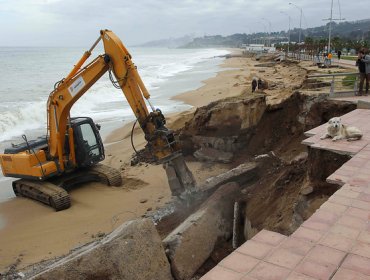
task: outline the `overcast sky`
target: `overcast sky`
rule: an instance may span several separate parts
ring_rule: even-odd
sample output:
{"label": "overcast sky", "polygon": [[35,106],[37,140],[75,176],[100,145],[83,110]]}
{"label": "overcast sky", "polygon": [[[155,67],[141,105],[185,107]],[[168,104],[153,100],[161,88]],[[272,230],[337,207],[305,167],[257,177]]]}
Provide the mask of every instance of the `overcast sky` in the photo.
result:
{"label": "overcast sky", "polygon": [[[272,31],[288,30],[288,17],[279,11],[283,11],[291,15],[293,27],[299,27],[299,9],[289,4],[290,1],[303,9],[302,28],[320,26],[325,23],[322,19],[330,17],[330,8],[331,0],[263,0],[133,0],[0,0],[0,46],[82,46],[87,47],[91,45],[99,35],[99,29],[111,29],[120,37],[124,44],[131,45],[158,39],[173,37],[180,37],[187,34],[193,34],[197,36],[221,34],[228,35],[235,33],[250,33],[267,30],[271,21]],[[350,21],[369,18],[369,0],[346,1],[340,1],[341,13],[342,17]],[[334,0],[333,18],[339,18],[339,0]]]}

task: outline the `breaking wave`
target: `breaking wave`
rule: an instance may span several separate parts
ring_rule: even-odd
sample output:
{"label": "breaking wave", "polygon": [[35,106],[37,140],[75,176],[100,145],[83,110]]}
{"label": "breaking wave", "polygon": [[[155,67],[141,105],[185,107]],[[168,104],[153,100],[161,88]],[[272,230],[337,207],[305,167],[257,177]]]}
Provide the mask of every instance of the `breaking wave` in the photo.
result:
{"label": "breaking wave", "polygon": [[[65,57],[59,53],[54,64],[50,66],[50,61],[37,59],[39,55],[44,55],[51,51],[46,48],[43,53],[31,53],[25,52],[24,56],[20,50],[17,56],[11,57],[13,63],[8,63],[9,67],[14,64],[14,59],[23,60],[23,65],[30,65],[27,67],[14,69],[14,75],[22,77],[29,77],[25,80],[19,78],[16,84],[5,81],[0,86],[0,130],[0,142],[12,139],[30,130],[46,128],[46,103],[48,95],[56,77],[68,72],[70,63],[63,64],[63,60],[72,53],[66,51]],[[179,74],[190,70],[198,64],[228,53],[224,50],[211,49],[193,50],[167,49],[137,49],[133,48],[132,52],[134,61],[145,84],[149,91],[161,89],[165,86],[167,81]],[[135,118],[120,90],[113,88],[108,78],[104,76],[76,103],[71,112],[71,116],[90,116],[96,121],[129,120]],[[179,110],[181,105],[169,100],[170,95],[154,97],[169,112]],[[7,57],[6,50],[2,49],[0,53],[0,58],[5,60],[5,66]],[[36,68],[32,68],[33,60],[37,60],[37,63],[44,63]],[[7,68],[7,76],[9,80],[12,69]],[[72,55],[76,56],[78,52],[74,51]],[[22,92],[22,89],[27,89],[27,93]],[[22,65],[21,60],[18,65]]]}

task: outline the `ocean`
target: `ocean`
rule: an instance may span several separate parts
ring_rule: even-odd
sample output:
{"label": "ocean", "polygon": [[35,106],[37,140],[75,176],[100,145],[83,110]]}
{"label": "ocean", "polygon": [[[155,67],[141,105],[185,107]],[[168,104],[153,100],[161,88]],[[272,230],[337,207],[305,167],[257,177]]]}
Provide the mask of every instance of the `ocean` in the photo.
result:
{"label": "ocean", "polygon": [[[0,47],[0,152],[13,143],[23,142],[21,136],[26,133],[28,140],[46,134],[46,104],[48,96],[53,89],[55,83],[67,75],[84,52],[84,48],[52,48]],[[164,115],[185,110],[191,106],[170,98],[183,92],[195,89],[202,85],[202,81],[215,75],[222,60],[221,56],[230,53],[226,50],[214,49],[178,49],[156,48],[134,48],[129,49],[139,73],[151,96],[151,103],[157,108],[161,109]],[[114,88],[111,83],[106,73],[76,102],[71,111],[71,116],[89,116],[102,126],[101,132],[103,139],[113,130],[134,119],[134,115],[121,90]],[[14,196],[11,187],[11,179],[0,176],[0,202]],[[96,48],[90,58],[94,58],[104,51]]]}

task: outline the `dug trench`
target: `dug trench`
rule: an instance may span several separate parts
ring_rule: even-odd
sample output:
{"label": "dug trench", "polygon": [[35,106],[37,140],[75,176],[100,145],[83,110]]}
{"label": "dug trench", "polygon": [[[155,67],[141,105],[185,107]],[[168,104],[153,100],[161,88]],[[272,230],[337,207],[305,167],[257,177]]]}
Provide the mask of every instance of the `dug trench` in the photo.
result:
{"label": "dug trench", "polygon": [[[304,138],[304,132],[326,122],[332,117],[342,115],[356,108],[354,104],[330,100],[324,95],[309,96],[296,92],[279,104],[268,105],[264,94],[243,95],[214,102],[197,110],[183,128],[177,131],[188,164],[201,161],[204,171],[216,164],[222,164],[230,171],[211,178],[199,186],[201,191],[191,204],[175,200],[167,208],[150,212],[142,219],[127,222],[108,235],[95,242],[91,243],[59,260],[32,267],[25,275],[36,279],[198,279],[212,268],[233,250],[233,235],[235,231],[234,245],[239,245],[262,229],[266,229],[289,235],[340,187],[326,183],[325,179],[350,158],[345,156],[317,150],[308,150],[301,142]],[[239,206],[239,218],[233,231],[235,201]],[[7,274],[16,277],[4,279],[19,279],[15,269]]]}
{"label": "dug trench", "polygon": [[[205,168],[217,162],[225,163],[230,170],[244,163],[256,163],[258,166],[252,179],[240,183],[241,195],[236,199],[242,209],[238,224],[237,246],[241,244],[262,229],[266,229],[286,235],[290,235],[324,203],[340,187],[326,182],[325,179],[349,159],[349,157],[325,151],[311,150],[300,143],[305,139],[304,132],[324,123],[333,117],[342,115],[357,108],[354,104],[330,100],[324,95],[309,96],[296,92],[287,99],[276,105],[267,105],[263,94],[250,97],[242,96],[215,102],[198,109],[191,120],[178,133],[188,161],[202,161]],[[198,279],[234,250],[232,246],[232,237],[230,233],[218,238],[213,251],[208,258],[199,268],[192,279]],[[162,219],[157,226],[158,233],[164,238],[189,215],[194,212],[203,201],[199,201],[190,207],[182,206],[172,214]],[[172,271],[176,279],[186,279],[177,273]]]}

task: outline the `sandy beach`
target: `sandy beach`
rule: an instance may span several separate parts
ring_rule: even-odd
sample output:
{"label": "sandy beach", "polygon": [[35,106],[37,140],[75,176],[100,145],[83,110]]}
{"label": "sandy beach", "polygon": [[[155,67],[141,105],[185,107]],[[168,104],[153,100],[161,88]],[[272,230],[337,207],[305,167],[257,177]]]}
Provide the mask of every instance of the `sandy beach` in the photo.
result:
{"label": "sandy beach", "polygon": [[[56,212],[51,208],[24,198],[15,198],[0,204],[0,272],[6,270],[11,264],[17,264],[17,269],[21,269],[32,264],[66,254],[72,249],[94,240],[103,234],[109,233],[119,225],[128,220],[140,217],[149,211],[153,211],[163,206],[170,201],[171,197],[166,175],[161,165],[141,164],[131,167],[131,158],[133,151],[130,141],[130,134],[132,123],[116,130],[106,138],[106,158],[105,163],[121,170],[124,183],[122,187],[108,187],[99,183],[93,183],[82,186],[71,191],[72,207],[64,211]],[[238,56],[225,59],[221,70],[216,76],[205,81],[203,86],[195,90],[180,94],[175,98],[193,106],[190,110],[166,116],[169,128],[176,130],[184,126],[185,122],[191,119],[197,107],[203,106],[213,101],[242,94],[252,94],[250,84],[253,76],[262,77],[269,82],[270,88],[265,91],[268,103],[272,104],[286,98],[305,79],[306,72],[296,64],[261,68],[254,66],[259,63],[251,58]],[[191,159],[186,160],[198,183],[202,183],[208,178],[219,174],[229,169],[228,164],[220,164],[206,165]],[[136,149],[144,148],[145,142],[141,130],[136,128],[134,134],[134,141]],[[234,55],[240,53],[240,50],[234,50]]]}

